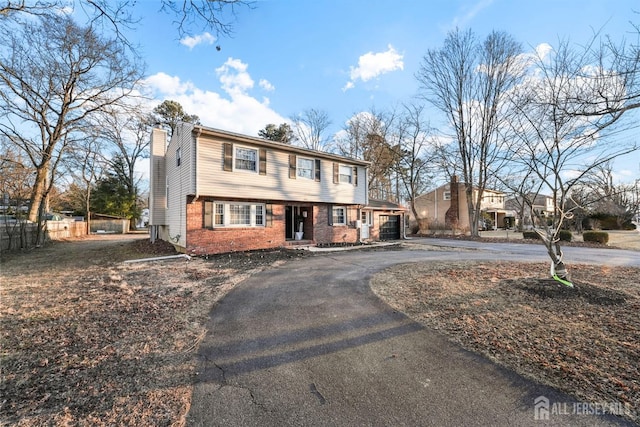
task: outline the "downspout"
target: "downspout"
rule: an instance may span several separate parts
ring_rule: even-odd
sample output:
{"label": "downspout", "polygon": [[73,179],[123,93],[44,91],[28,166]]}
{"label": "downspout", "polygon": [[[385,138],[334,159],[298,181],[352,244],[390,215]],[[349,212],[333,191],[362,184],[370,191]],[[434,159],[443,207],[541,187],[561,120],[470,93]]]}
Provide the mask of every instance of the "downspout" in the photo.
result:
{"label": "downspout", "polygon": [[198,155],[199,137],[201,136],[202,130],[201,128],[197,128],[197,131],[195,135],[194,150],[194,154],[191,162],[189,163],[193,166],[193,171],[192,175],[194,178],[194,184],[195,192],[194,196],[193,203],[197,202],[199,198],[198,177],[198,171],[197,167],[198,163]]}

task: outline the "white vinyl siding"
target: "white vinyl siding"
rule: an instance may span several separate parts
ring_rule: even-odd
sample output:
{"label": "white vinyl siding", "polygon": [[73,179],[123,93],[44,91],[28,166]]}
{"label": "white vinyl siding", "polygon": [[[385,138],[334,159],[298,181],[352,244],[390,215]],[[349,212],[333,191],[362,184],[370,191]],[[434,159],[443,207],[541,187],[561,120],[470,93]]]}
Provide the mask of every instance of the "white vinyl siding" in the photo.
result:
{"label": "white vinyl siding", "polygon": [[[195,193],[196,163],[195,165],[196,151],[195,142],[191,132],[194,127],[190,123],[178,127],[170,140],[166,152],[166,174],[168,182],[167,195],[166,221],[168,237],[178,246],[186,247],[186,206],[188,196]],[[178,155],[180,159],[180,166],[178,166]]]}
{"label": "white vinyl siding", "polygon": [[[321,159],[317,162],[318,172],[314,163],[314,179],[304,179],[297,176],[297,169],[294,176],[298,179],[290,179],[290,152],[280,147],[267,147],[265,154],[266,171],[264,175],[252,173],[236,173],[224,170],[224,153],[223,144],[228,141],[200,137],[198,144],[197,183],[197,193],[204,195],[215,195],[221,199],[235,199],[239,197],[261,200],[289,200],[302,202],[333,203],[338,205],[355,204],[367,205],[367,186],[365,168],[359,165],[357,185],[332,185],[334,159]],[[293,165],[297,168],[297,159]],[[237,144],[233,143],[234,151]]]}

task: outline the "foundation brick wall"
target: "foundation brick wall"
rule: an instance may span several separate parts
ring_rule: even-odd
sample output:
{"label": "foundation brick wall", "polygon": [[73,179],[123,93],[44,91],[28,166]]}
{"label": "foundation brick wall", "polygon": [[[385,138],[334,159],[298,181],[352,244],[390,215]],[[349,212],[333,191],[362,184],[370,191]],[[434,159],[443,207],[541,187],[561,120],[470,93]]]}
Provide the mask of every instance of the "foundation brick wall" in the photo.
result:
{"label": "foundation brick wall", "polygon": [[[187,247],[183,249],[187,254],[198,255],[215,254],[240,251],[277,248],[285,245],[285,205],[279,204],[270,204],[272,211],[271,224],[265,227],[227,228],[204,228],[204,200],[200,199],[196,201],[189,199],[186,206],[187,226]],[[357,210],[354,206],[348,208],[348,215],[349,225],[341,226],[328,226],[328,205],[307,206],[308,211],[313,210],[304,221],[305,239],[312,239],[313,243],[356,243],[359,238],[359,231],[351,223],[357,219]]]}
{"label": "foundation brick wall", "polygon": [[[314,218],[316,218],[316,224],[314,228],[314,241],[319,244],[328,243],[357,243],[359,235],[359,230],[350,225],[340,226],[332,226],[328,225],[328,209],[327,205],[321,205],[319,206],[314,206]],[[356,218],[357,210],[353,208],[347,208],[351,211],[347,214],[349,219]]]}
{"label": "foundation brick wall", "polygon": [[284,206],[273,204],[271,226],[261,227],[231,228],[219,228],[213,229],[203,228],[203,219],[204,201],[198,201],[187,204],[187,244],[186,253],[196,255],[215,254],[239,251],[276,248],[283,246],[285,241],[284,219]]}

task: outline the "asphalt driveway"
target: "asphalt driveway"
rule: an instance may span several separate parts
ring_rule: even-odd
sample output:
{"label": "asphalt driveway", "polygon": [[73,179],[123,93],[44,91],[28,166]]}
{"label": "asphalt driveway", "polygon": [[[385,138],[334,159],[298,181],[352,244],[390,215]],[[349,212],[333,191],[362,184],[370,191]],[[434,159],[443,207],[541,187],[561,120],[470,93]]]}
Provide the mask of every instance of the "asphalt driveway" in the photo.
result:
{"label": "asphalt driveway", "polygon": [[[369,289],[368,281],[375,272],[397,263],[423,260],[472,259],[523,259],[522,251],[528,252],[526,261],[546,260],[543,250],[529,251],[521,245],[498,246],[498,249],[469,247],[463,250],[423,250],[419,245],[433,242],[418,240],[413,250],[388,249],[329,253],[294,261],[251,277],[226,296],[212,312],[207,335],[200,348],[200,363],[187,424],[195,426],[234,425],[393,426],[579,425],[619,425],[620,419],[609,416],[556,414],[554,408],[571,412],[573,399],[502,368],[451,343],[435,331],[424,328],[381,302]],[[640,265],[640,253],[621,251],[602,260],[619,259],[622,265]],[[581,250],[566,255],[589,263],[589,249],[573,248]],[[550,411],[549,420],[535,420],[534,400],[540,397],[537,407],[541,416]],[[602,259],[600,254],[594,254],[592,262]]]}

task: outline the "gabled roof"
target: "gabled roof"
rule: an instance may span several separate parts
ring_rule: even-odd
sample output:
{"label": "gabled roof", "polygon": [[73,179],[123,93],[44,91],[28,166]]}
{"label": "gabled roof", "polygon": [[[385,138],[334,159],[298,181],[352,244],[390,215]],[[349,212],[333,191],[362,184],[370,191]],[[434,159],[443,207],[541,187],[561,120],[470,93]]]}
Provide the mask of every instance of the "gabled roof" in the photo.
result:
{"label": "gabled roof", "polygon": [[289,144],[269,140],[262,138],[245,135],[200,125],[194,125],[192,132],[195,137],[203,135],[227,139],[228,140],[255,145],[263,147],[276,147],[286,151],[302,155],[319,158],[323,158],[340,162],[347,162],[351,164],[367,167],[370,165],[370,162],[321,151],[308,149]]}

